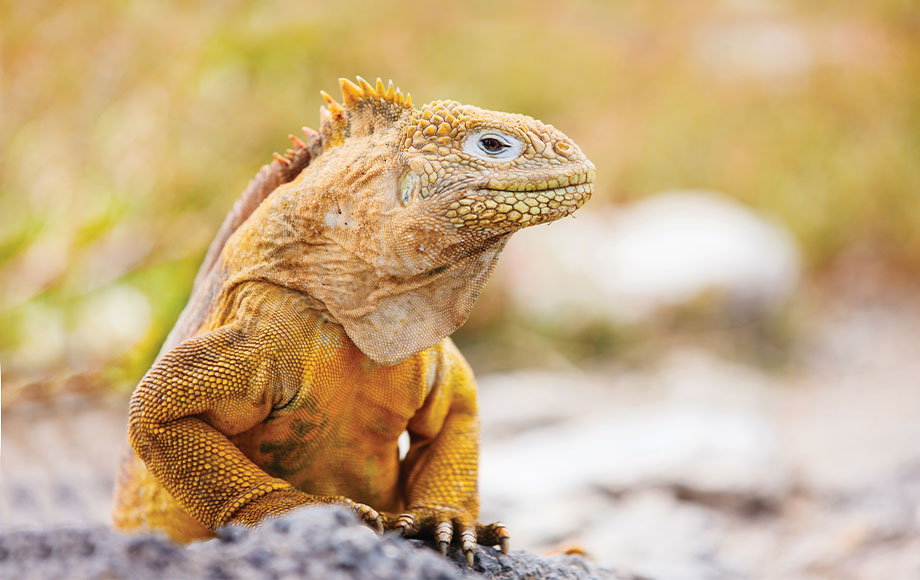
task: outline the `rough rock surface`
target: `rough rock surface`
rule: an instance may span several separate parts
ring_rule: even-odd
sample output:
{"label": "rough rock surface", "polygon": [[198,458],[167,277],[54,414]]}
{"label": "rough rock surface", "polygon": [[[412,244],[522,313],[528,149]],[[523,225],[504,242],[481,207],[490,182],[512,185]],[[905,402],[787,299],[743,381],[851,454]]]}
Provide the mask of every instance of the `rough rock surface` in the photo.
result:
{"label": "rough rock surface", "polygon": [[447,561],[418,541],[408,542],[392,534],[380,537],[359,522],[352,514],[340,508],[313,508],[299,511],[269,523],[257,530],[230,527],[222,530],[218,539],[183,547],[157,536],[124,536],[99,526],[56,530],[0,532],[0,578],[63,578],[150,579],[176,578],[241,579],[248,578],[399,579],[420,578],[438,580],[481,577],[507,580],[538,578],[575,580],[586,579],[639,580],[638,576],[597,567],[576,556],[538,557],[519,550],[505,556],[493,549],[480,547],[472,570],[464,563],[462,555],[455,548]]}

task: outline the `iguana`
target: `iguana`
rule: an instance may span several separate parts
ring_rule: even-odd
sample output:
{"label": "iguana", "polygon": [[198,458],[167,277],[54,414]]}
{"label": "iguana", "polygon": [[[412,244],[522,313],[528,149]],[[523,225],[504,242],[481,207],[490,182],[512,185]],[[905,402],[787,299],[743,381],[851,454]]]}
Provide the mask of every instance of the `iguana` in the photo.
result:
{"label": "iguana", "polygon": [[[231,522],[248,526],[310,504],[346,504],[372,527],[399,530],[403,535],[432,538],[443,552],[456,540],[471,562],[477,543],[509,549],[504,525],[478,523],[478,420],[475,385],[471,370],[448,336],[465,321],[509,236],[518,229],[568,216],[592,196],[595,168],[574,142],[556,129],[527,116],[495,112],[440,99],[415,109],[410,96],[378,80],[375,87],[359,77],[357,83],[341,79],[342,105],[325,93],[319,132],[306,129],[306,140],[291,137],[295,147],[261,170],[225,220],[195,280],[191,297],[156,361],[137,386],[129,403],[129,446],[119,465],[113,523],[121,530],[160,530],[179,542],[212,537],[214,528]],[[409,433],[409,450],[401,460],[397,442],[403,432]]]}

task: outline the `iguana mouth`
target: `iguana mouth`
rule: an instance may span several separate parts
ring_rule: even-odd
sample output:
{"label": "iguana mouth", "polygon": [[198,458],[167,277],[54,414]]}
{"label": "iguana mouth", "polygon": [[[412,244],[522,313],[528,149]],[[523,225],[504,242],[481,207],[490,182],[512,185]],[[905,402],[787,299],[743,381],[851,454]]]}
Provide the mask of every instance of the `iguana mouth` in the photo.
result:
{"label": "iguana mouth", "polygon": [[[475,197],[468,197],[452,202],[448,207],[446,215],[454,225],[477,230],[498,228],[503,229],[512,229],[551,221],[573,212],[579,208],[590,198],[594,191],[594,185],[587,174],[576,183],[560,186],[529,189],[503,189],[488,187],[476,191]],[[546,183],[552,184],[556,179]]]}
{"label": "iguana mouth", "polygon": [[490,179],[483,189],[510,192],[543,192],[563,189],[567,187],[593,183],[596,172],[592,163],[582,171],[575,173],[568,173],[560,175],[538,182],[524,182],[512,180]]}
{"label": "iguana mouth", "polygon": [[[549,199],[559,197],[563,197],[567,194],[584,193],[593,193],[593,183],[583,183],[576,185],[572,185],[524,190],[485,188],[480,191],[488,191],[497,194],[509,194],[513,196],[517,199],[525,199],[528,197],[534,197],[538,198],[542,196]],[[517,194],[526,194],[521,196]]]}

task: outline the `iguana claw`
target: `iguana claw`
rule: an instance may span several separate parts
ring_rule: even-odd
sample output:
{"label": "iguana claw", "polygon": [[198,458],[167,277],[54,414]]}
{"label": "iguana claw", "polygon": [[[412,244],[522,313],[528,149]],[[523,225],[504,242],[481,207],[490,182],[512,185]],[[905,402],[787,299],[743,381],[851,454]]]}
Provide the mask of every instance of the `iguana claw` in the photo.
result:
{"label": "iguana claw", "polygon": [[448,548],[452,539],[452,523],[449,521],[442,521],[437,524],[435,532],[435,540],[437,543],[441,554],[446,556]]}
{"label": "iguana claw", "polygon": [[410,537],[417,532],[417,526],[415,518],[410,514],[401,514],[394,527],[399,530],[400,534],[404,537]]}
{"label": "iguana claw", "polygon": [[472,567],[474,563],[474,559],[476,548],[476,535],[474,531],[470,530],[466,530],[461,535],[461,547],[469,566]]}

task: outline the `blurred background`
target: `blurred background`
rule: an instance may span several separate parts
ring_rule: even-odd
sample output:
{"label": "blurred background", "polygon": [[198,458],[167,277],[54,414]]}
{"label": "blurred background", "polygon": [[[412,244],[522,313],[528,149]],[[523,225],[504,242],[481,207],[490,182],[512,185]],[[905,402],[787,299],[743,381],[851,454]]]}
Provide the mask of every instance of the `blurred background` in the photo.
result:
{"label": "blurred background", "polygon": [[468,324],[454,337],[479,375],[483,419],[482,518],[508,523],[518,547],[541,551],[579,548],[598,561],[665,578],[903,578],[920,576],[920,189],[920,6],[906,0],[783,2],[744,0],[673,2],[530,1],[446,3],[382,2],[44,2],[0,2],[0,355],[3,408],[0,514],[5,525],[53,524],[106,521],[117,451],[124,437],[126,400],[182,309],[208,242],[247,181],[303,126],[317,126],[320,89],[335,93],[338,76],[391,79],[419,103],[441,98],[534,116],[557,126],[578,142],[598,167],[596,196],[574,218],[517,234]]}

